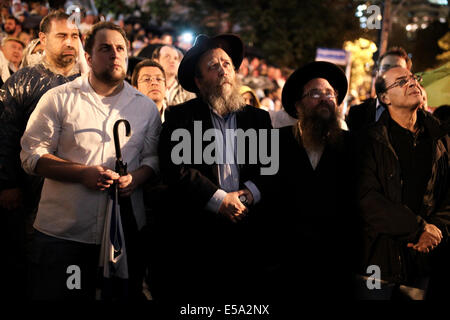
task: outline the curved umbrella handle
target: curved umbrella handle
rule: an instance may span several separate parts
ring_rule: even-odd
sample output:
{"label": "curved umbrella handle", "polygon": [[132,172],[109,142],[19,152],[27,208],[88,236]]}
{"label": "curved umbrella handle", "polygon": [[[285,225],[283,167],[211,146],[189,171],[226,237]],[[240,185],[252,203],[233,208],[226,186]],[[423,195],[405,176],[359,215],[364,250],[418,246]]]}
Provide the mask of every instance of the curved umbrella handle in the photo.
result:
{"label": "curved umbrella handle", "polygon": [[118,126],[121,124],[119,123],[124,123],[126,128],[126,135],[127,137],[130,136],[131,132],[131,128],[130,124],[127,120],[123,119],[120,119],[115,122],[113,129],[114,140],[116,155],[116,159],[120,161],[122,160],[121,149],[118,131]]}

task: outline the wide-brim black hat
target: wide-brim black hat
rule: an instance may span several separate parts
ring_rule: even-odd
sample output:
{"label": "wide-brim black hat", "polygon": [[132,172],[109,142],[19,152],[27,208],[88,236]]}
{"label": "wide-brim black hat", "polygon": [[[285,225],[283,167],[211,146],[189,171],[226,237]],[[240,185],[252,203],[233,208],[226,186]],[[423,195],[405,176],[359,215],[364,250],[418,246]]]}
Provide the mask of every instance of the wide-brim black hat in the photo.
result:
{"label": "wide-brim black hat", "polygon": [[292,117],[297,118],[297,113],[295,104],[301,97],[304,85],[311,80],[317,78],[325,78],[338,93],[337,101],[339,106],[345,98],[348,88],[348,82],[344,72],[337,66],[335,64],[323,61],[314,61],[294,71],[287,80],[283,88],[282,95],[282,103],[285,110]]}
{"label": "wide-brim black hat", "polygon": [[209,37],[205,35],[198,35],[193,46],[193,47],[186,52],[178,68],[178,81],[184,89],[191,92],[198,93],[199,91],[194,79],[195,75],[195,69],[199,59],[204,53],[211,49],[219,47],[225,51],[230,57],[233,63],[235,70],[238,70],[242,62],[244,55],[244,45],[241,39],[237,35],[231,34],[222,34],[214,37]]}

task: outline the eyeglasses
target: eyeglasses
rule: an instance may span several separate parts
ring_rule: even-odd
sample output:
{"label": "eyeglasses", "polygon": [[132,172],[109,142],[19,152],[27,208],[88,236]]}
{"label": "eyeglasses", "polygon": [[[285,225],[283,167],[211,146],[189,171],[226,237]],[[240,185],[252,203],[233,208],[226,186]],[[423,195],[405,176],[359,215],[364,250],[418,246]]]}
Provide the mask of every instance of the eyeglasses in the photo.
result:
{"label": "eyeglasses", "polygon": [[392,84],[386,88],[385,92],[386,91],[397,86],[402,87],[403,87],[408,84],[411,80],[413,80],[418,83],[421,83],[422,79],[422,77],[413,75],[409,76],[411,77],[407,77],[396,81]]}
{"label": "eyeglasses", "polygon": [[147,76],[142,78],[137,82],[141,83],[145,83],[150,84],[154,79],[157,83],[161,84],[165,82],[165,78],[161,77],[149,77]]}
{"label": "eyeglasses", "polygon": [[339,92],[331,90],[326,90],[324,91],[316,89],[312,89],[301,97],[302,98],[308,96],[313,99],[319,99],[323,97],[327,99],[333,99],[337,97]]}

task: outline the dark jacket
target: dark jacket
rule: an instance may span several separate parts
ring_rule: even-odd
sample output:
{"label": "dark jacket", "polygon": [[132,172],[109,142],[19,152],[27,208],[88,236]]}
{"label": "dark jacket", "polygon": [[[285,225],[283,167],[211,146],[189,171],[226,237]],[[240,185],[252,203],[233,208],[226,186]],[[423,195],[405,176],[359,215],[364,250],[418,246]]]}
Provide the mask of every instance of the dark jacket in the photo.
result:
{"label": "dark jacket", "polygon": [[[349,298],[349,291],[354,269],[355,219],[353,166],[352,161],[352,138],[348,131],[342,131],[342,142],[338,145],[326,145],[317,166],[314,170],[305,149],[295,139],[292,126],[280,128],[280,167],[272,185],[273,191],[272,230],[278,234],[277,250],[281,264],[280,272],[282,276],[280,294],[286,297],[295,295],[296,288],[301,287],[301,292],[308,292],[308,299],[342,299]],[[329,283],[331,274],[333,274],[333,286]]]}
{"label": "dark jacket", "polygon": [[377,98],[369,98],[360,104],[356,105],[350,107],[347,117],[346,122],[350,131],[358,131],[362,129],[375,122],[376,110],[376,106]]}
{"label": "dark jacket", "polygon": [[[431,271],[433,257],[438,257],[447,246],[450,221],[449,190],[449,158],[448,154],[449,140],[448,134],[442,128],[437,120],[428,113],[418,109],[418,117],[423,124],[432,139],[432,170],[424,195],[422,208],[417,214],[402,203],[402,189],[403,179],[399,161],[390,139],[389,125],[390,117],[389,112],[383,112],[379,121],[368,129],[367,136],[361,139],[358,180],[358,187],[359,205],[364,222],[362,266],[361,272],[365,274],[367,266],[376,265],[380,266],[382,279],[392,282],[401,283],[407,283],[413,277],[429,275]],[[426,223],[434,224],[442,231],[444,239],[437,249],[433,250],[431,254],[426,255],[407,247],[407,242],[417,243]]]}
{"label": "dark jacket", "polygon": [[[26,188],[39,189],[40,182],[43,178],[35,177],[31,177],[25,174],[21,167],[20,154],[20,139],[26,127],[28,119],[35,108],[42,95],[50,89],[75,79],[79,74],[68,77],[54,73],[40,64],[30,67],[26,67],[17,71],[5,82],[0,91],[0,190],[19,187]],[[35,193],[35,189],[25,194]]]}
{"label": "dark jacket", "polygon": [[[182,290],[179,283],[196,279],[194,287],[204,289],[206,285],[212,286],[210,294],[227,291],[216,281],[225,281],[232,278],[236,279],[253,270],[248,264],[256,265],[256,253],[254,245],[258,246],[254,230],[254,218],[258,217],[263,202],[251,208],[247,219],[241,223],[233,224],[219,214],[205,210],[205,206],[213,195],[219,188],[217,165],[205,163],[202,158],[199,164],[194,164],[194,157],[201,156],[211,141],[204,141],[197,147],[198,139],[202,139],[204,132],[213,128],[209,107],[201,99],[196,98],[179,105],[170,107],[165,112],[165,118],[160,137],[159,149],[161,173],[164,183],[168,185],[166,211],[158,217],[154,217],[155,229],[164,230],[162,236],[166,240],[163,250],[167,253],[168,247],[171,248],[170,257],[162,258],[172,262],[172,267],[175,267],[174,273],[179,277],[178,290]],[[251,129],[271,129],[270,115],[265,111],[246,105],[236,116],[237,127],[244,130]],[[187,129],[191,138],[191,164],[186,163],[175,165],[172,159],[172,151],[181,141],[172,141],[172,135],[176,129]],[[260,175],[261,162],[258,160],[256,164],[239,164],[240,182],[242,188],[245,181],[250,180],[259,188],[263,199],[267,196],[264,177]],[[201,121],[202,130],[198,133],[194,132],[194,121]],[[238,276],[230,271],[233,266],[243,271]],[[204,296],[206,292],[197,292]],[[196,293],[190,289],[192,296]],[[246,151],[250,150],[246,144]]]}

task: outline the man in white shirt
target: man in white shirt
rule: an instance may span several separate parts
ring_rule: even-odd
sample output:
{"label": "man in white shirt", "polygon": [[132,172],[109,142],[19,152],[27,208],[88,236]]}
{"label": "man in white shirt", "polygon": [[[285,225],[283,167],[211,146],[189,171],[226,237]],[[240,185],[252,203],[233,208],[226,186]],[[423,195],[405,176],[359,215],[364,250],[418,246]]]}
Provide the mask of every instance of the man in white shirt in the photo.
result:
{"label": "man in white shirt", "polygon": [[[91,69],[87,75],[49,91],[42,97],[30,118],[22,142],[21,161],[26,172],[44,176],[45,181],[34,227],[36,231],[33,250],[36,254],[32,267],[31,298],[48,300],[73,298],[92,299],[95,295],[95,282],[100,246],[102,240],[109,189],[117,181],[121,196],[130,196],[136,225],[139,231],[145,224],[145,215],[141,185],[159,171],[157,148],[161,123],[158,111],[153,102],[124,81],[127,67],[127,40],[123,29],[109,22],[102,22],[95,25],[87,36],[85,45],[86,59]],[[121,177],[113,170],[116,156],[114,147],[113,126],[119,119],[127,119],[131,125],[131,135],[126,137],[125,130],[119,131],[123,159],[128,165],[128,174]],[[129,247],[125,236],[129,268],[130,296],[139,291],[139,283],[143,280],[135,273],[137,269],[130,261],[134,248]],[[70,290],[67,267],[77,265],[81,273],[81,289]]]}

